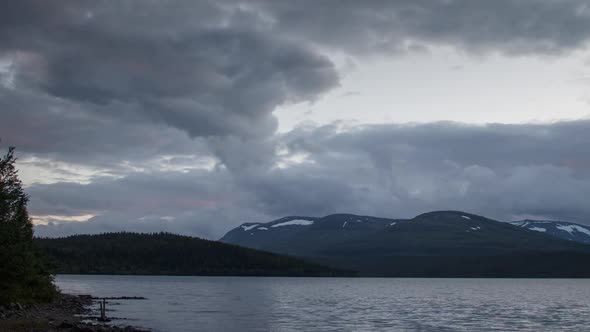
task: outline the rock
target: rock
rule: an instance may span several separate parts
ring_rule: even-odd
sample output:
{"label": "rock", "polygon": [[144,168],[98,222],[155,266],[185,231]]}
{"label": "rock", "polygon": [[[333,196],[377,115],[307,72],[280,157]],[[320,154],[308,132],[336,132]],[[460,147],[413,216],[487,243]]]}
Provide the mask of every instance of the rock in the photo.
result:
{"label": "rock", "polygon": [[94,328],[94,327],[86,325],[79,325],[74,328],[74,331],[81,332],[95,332],[98,330]]}
{"label": "rock", "polygon": [[76,326],[72,323],[68,322],[65,321],[63,322],[59,325],[59,328],[73,328]]}

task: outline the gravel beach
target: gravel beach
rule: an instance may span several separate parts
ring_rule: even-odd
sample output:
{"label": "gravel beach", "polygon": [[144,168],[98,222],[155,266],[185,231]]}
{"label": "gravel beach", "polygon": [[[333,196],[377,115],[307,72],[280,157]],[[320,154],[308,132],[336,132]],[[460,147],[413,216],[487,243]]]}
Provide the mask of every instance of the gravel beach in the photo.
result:
{"label": "gravel beach", "polygon": [[59,298],[50,303],[30,305],[23,305],[16,303],[11,304],[7,306],[0,306],[0,332],[43,332],[47,331],[64,332],[100,332],[98,331],[107,332],[123,331],[130,332],[144,332],[148,330],[130,326],[121,327],[119,326],[112,326],[96,321],[96,317],[91,316],[93,313],[88,308],[95,300],[89,295],[81,295],[77,296],[65,294],[61,294]]}

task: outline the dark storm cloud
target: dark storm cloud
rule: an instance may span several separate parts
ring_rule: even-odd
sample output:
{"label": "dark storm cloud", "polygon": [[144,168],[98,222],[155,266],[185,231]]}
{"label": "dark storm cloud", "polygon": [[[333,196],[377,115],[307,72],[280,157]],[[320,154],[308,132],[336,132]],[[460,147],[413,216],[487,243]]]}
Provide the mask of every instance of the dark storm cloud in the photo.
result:
{"label": "dark storm cloud", "polygon": [[426,48],[430,45],[448,45],[475,52],[489,51],[513,54],[559,53],[577,48],[586,44],[590,33],[590,7],[586,1],[576,0],[557,1],[547,0],[499,0],[495,1],[479,0],[374,0],[365,1],[345,0],[322,0],[284,1],[262,0],[255,3],[274,20],[275,25],[288,33],[292,33],[321,44],[348,51],[375,52],[395,52],[418,51]]}
{"label": "dark storm cloud", "polygon": [[[359,127],[343,132],[335,126],[295,131],[288,135],[284,142],[294,151],[307,152],[317,165],[331,165],[324,171],[327,175],[344,172],[342,178],[353,183],[355,178],[363,179],[356,184],[371,190],[375,189],[388,191],[401,214],[405,215],[427,210],[455,208],[461,210],[470,210],[506,220],[525,214],[545,216],[551,218],[568,218],[583,222],[590,222],[590,210],[584,202],[584,197],[590,193],[590,156],[587,151],[590,141],[590,120],[550,124],[510,125],[496,124],[481,126],[444,122],[420,125],[376,125]],[[350,171],[356,168],[358,176]]]}
{"label": "dark storm cloud", "polygon": [[[144,137],[148,130],[154,136],[178,135],[171,127],[187,132],[191,137],[232,136],[265,138],[274,133],[277,123],[272,113],[277,106],[289,102],[312,101],[338,85],[338,75],[332,62],[323,52],[335,49],[354,56],[411,50],[430,45],[445,45],[468,51],[528,54],[554,54],[579,48],[586,44],[590,31],[587,5],[582,1],[409,1],[347,1],[326,0],[318,1],[187,1],[125,1],[23,0],[6,3],[0,13],[0,62],[10,62],[12,92],[3,92],[2,115],[15,109],[31,113],[20,117],[48,123],[46,127],[36,129],[38,137],[61,130],[60,121],[74,125],[70,118],[78,115],[86,122],[80,128],[104,128],[106,134],[100,138],[101,145],[120,147],[133,159],[132,147],[152,146],[149,138],[142,144],[125,133],[144,132],[133,137]],[[13,130],[2,138],[10,144],[26,139],[13,132],[19,126],[25,126],[19,135],[26,135],[28,127],[8,117]],[[42,146],[30,148],[36,152],[43,149],[58,155],[63,146],[47,139]],[[57,114],[42,104],[43,100],[57,109],[68,104],[69,115]],[[84,133],[65,130],[72,141],[85,141]],[[17,93],[21,98],[26,91],[32,101],[26,106],[26,99],[12,98],[6,94]],[[9,105],[8,100],[17,100],[18,105]]]}
{"label": "dark storm cloud", "polygon": [[[568,122],[545,125],[497,125],[479,126],[444,123],[411,126],[391,125],[360,126],[343,130],[339,125],[297,129],[285,135],[274,134],[278,123],[272,112],[284,103],[311,102],[337,86],[340,78],[329,54],[358,57],[407,53],[442,45],[473,54],[501,53],[507,55],[556,55],[584,48],[590,35],[589,6],[583,1],[370,0],[234,1],[156,1],[22,0],[3,3],[0,20],[0,138],[37,163],[61,162],[106,168],[114,177],[95,177],[87,184],[64,182],[29,186],[32,214],[62,216],[97,215],[88,223],[67,223],[55,219],[52,225],[36,228],[41,235],[120,230],[167,230],[213,237],[242,222],[268,219],[289,214],[323,215],[340,211],[402,218],[433,209],[460,209],[508,220],[524,214],[586,222],[590,219],[590,211],[583,197],[590,196],[589,121]],[[69,170],[53,170],[67,178]]]}
{"label": "dark storm cloud", "polygon": [[118,118],[109,116],[100,116],[100,106],[81,104],[62,99],[30,92],[0,88],[0,108],[1,112],[0,137],[7,144],[17,146],[19,153],[66,162],[93,166],[114,167],[125,160],[129,161],[140,162],[158,155],[188,155],[206,151],[205,145],[191,140],[184,132],[170,127],[163,127],[150,122],[134,121],[122,121]]}
{"label": "dark storm cloud", "polygon": [[282,103],[312,100],[338,84],[338,76],[330,60],[309,48],[305,42],[293,42],[257,27],[258,17],[253,13],[245,12],[235,5],[188,1],[158,2],[129,1],[121,2],[62,1],[48,2],[28,0],[8,5],[1,15],[0,50],[15,68],[14,83],[17,88],[25,88],[76,102],[124,107],[99,107],[100,113],[120,117],[142,117],[184,130],[194,137],[226,135],[265,136],[275,131],[276,121],[272,115],[274,108]]}
{"label": "dark storm cloud", "polygon": [[496,169],[520,166],[550,164],[556,166],[566,166],[581,172],[586,172],[590,163],[590,157],[584,153],[590,141],[590,120],[559,122],[548,124],[501,124],[473,125],[450,122],[442,122],[414,125],[398,125],[394,124],[359,126],[342,131],[336,124],[308,130],[304,128],[295,130],[287,135],[289,147],[295,150],[327,155],[341,151],[351,151],[362,152],[379,164],[392,164],[384,159],[394,159],[422,163],[426,167],[434,161],[448,160],[464,165],[476,164]]}
{"label": "dark storm cloud", "polygon": [[[431,210],[450,209],[464,210],[507,221],[530,216],[590,223],[590,211],[586,199],[590,193],[590,120],[538,125],[493,125],[481,126],[452,123],[439,123],[419,125],[371,125],[345,130],[337,126],[297,129],[267,143],[277,149],[271,162],[249,163],[259,158],[260,146],[232,143],[225,153],[240,157],[227,163],[236,167],[243,165],[242,172],[223,167],[211,172],[135,174],[123,179],[100,181],[86,185],[61,183],[31,186],[35,214],[62,215],[79,215],[106,212],[95,222],[57,225],[37,228],[41,235],[64,230],[81,232],[100,229],[111,230],[108,215],[114,220],[129,219],[131,224],[119,224],[117,229],[150,230],[165,221],[153,218],[151,223],[136,221],[144,215],[170,216],[179,219],[164,222],[176,231],[212,237],[221,236],[227,229],[247,221],[266,221],[287,215],[305,215],[316,216],[346,212],[398,218],[409,217]],[[285,167],[280,167],[282,162],[297,155],[306,157]],[[206,233],[199,233],[196,225],[209,225]]]}

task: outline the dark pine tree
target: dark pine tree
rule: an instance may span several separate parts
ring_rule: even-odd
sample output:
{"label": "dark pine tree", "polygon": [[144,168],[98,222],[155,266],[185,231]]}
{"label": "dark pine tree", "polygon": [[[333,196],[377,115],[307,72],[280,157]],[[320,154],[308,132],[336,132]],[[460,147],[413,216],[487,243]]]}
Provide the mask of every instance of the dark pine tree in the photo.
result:
{"label": "dark pine tree", "polygon": [[57,293],[51,276],[44,266],[43,261],[33,242],[33,231],[32,224],[27,211],[28,195],[24,192],[22,184],[17,175],[18,171],[15,166],[16,159],[14,155],[14,148],[11,147],[5,155],[0,157],[0,304],[15,302],[27,303],[51,300]]}

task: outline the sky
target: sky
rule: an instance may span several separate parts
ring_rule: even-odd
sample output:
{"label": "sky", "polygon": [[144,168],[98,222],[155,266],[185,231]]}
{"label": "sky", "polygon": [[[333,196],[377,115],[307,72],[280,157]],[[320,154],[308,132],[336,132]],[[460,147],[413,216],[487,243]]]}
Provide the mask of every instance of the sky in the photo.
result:
{"label": "sky", "polygon": [[461,210],[505,221],[529,218],[572,221],[590,225],[590,55],[590,6],[586,1],[570,0],[370,0],[364,1],[342,0],[131,0],[113,1],[67,0],[22,0],[5,3],[0,14],[0,149],[17,146],[18,166],[30,198],[29,209],[38,237],[118,231],[171,232],[216,239],[243,222],[265,222],[288,215],[323,216],[336,212],[405,219],[432,210]]}

